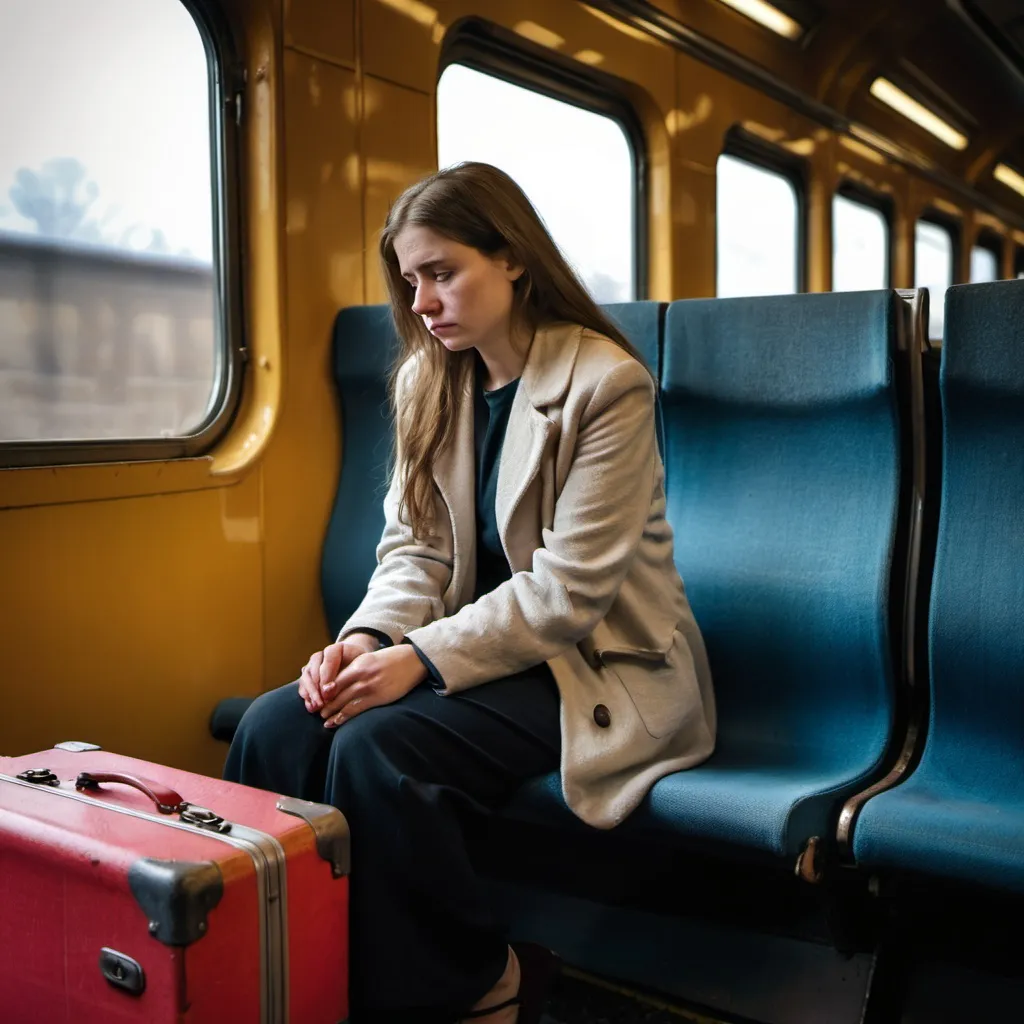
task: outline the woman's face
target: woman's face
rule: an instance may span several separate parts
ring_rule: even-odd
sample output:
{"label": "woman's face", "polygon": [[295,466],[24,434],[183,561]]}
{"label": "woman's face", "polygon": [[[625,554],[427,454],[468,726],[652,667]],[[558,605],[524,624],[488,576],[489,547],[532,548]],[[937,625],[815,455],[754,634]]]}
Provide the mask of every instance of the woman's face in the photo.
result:
{"label": "woman's face", "polygon": [[474,348],[486,351],[510,343],[513,283],[522,274],[522,268],[513,267],[504,257],[491,257],[422,226],[409,224],[396,235],[394,247],[402,275],[414,289],[412,309],[423,321],[428,330],[451,352]]}

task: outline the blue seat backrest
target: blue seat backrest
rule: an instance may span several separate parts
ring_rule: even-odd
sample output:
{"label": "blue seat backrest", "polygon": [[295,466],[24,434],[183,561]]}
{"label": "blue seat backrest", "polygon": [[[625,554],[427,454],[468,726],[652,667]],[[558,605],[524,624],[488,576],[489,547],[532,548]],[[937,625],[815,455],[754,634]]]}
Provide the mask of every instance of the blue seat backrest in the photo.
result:
{"label": "blue seat backrest", "polygon": [[[660,379],[664,322],[667,307],[665,303],[648,300],[634,302],[607,304],[602,308],[619,326],[636,348],[656,379]],[[656,411],[657,436],[660,452],[664,454],[664,429],[662,412],[659,399]]]}
{"label": "blue seat backrest", "polygon": [[[387,484],[392,432],[386,389],[387,374],[399,346],[387,305],[343,308],[337,315],[334,327],[332,369],[339,397],[342,432],[342,471],[322,553],[321,582],[329,630],[333,636],[361,601],[376,563],[375,552],[384,527],[383,500]],[[665,305],[658,302],[615,303],[604,307],[640,351],[653,373],[657,374]]]}
{"label": "blue seat backrest", "polygon": [[674,531],[677,563],[707,644],[719,703],[719,750],[758,747],[761,752],[801,747],[818,750],[824,762],[856,743],[880,756],[893,721],[894,661],[890,644],[888,594],[900,488],[900,431],[892,357],[897,341],[896,297],[891,291],[673,302],[667,313],[662,378],[668,482],[668,517]]}
{"label": "blue seat backrest", "polygon": [[336,316],[333,341],[332,370],[339,397],[342,440],[342,471],[322,553],[321,585],[329,629],[333,637],[365,595],[367,583],[376,565],[375,551],[384,527],[383,500],[387,485],[392,439],[392,428],[387,396],[387,375],[397,351],[397,340],[387,305],[344,308]]}
{"label": "blue seat backrest", "polygon": [[941,772],[955,774],[962,786],[984,792],[1011,786],[1018,808],[1024,798],[1024,581],[1024,280],[953,287],[947,292],[945,330],[940,379],[944,426],[942,496],[929,628],[932,691],[931,722],[924,756]]}
{"label": "blue seat backrest", "polygon": [[661,346],[666,304],[649,300],[632,302],[608,304],[602,307],[605,313],[609,315],[622,330],[637,349],[656,379],[660,372]]}

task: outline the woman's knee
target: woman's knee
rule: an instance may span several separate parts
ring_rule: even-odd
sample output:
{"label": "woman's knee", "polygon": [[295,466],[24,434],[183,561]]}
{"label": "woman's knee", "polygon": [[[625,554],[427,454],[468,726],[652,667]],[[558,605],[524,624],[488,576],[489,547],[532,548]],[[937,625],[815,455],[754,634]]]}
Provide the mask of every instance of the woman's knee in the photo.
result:
{"label": "woman's knee", "polygon": [[274,740],[279,734],[293,731],[297,723],[304,717],[310,717],[298,693],[298,683],[291,683],[277,689],[262,694],[255,699],[242,716],[237,729],[235,739],[245,741],[259,741],[266,737]]}
{"label": "woman's knee", "polygon": [[369,709],[349,719],[335,729],[332,747],[332,760],[353,758],[357,760],[380,753],[383,748],[392,746],[394,740],[400,741],[407,715],[401,705],[391,704]]}
{"label": "woman's knee", "polygon": [[319,716],[307,712],[298,692],[297,684],[293,683],[261,695],[253,702],[242,717],[228,754],[224,775],[230,780],[309,799],[322,799],[324,765],[332,738]]}
{"label": "woman's knee", "polygon": [[298,683],[292,683],[263,694],[254,700],[241,719],[232,744],[232,750],[237,749],[248,754],[275,759],[286,751],[296,758],[308,748],[310,755],[319,749],[329,747],[332,738],[330,730],[326,729],[320,716],[307,711],[298,691]]}
{"label": "woman's knee", "polygon": [[370,786],[387,785],[408,773],[421,774],[425,749],[429,747],[420,715],[413,709],[398,703],[369,709],[350,719],[336,729],[331,748],[327,778],[338,783],[344,780]]}

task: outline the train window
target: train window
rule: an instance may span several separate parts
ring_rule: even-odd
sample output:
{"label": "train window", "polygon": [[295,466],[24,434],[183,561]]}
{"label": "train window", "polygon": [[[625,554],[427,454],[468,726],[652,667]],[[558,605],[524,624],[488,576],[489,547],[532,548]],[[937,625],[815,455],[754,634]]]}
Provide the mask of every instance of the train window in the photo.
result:
{"label": "train window", "polygon": [[833,199],[833,291],[850,291],[883,289],[888,287],[890,235],[889,222],[883,211],[872,204],[844,194],[836,194]]}
{"label": "train window", "polygon": [[972,247],[970,261],[970,282],[975,283],[992,282],[1000,279],[1000,254],[998,250],[989,244],[980,243]]}
{"label": "train window", "polygon": [[719,156],[717,169],[717,295],[723,297],[793,293],[799,291],[799,206],[796,188],[787,175],[727,153]]}
{"label": "train window", "polygon": [[495,164],[513,177],[530,198],[559,246],[599,303],[636,299],[636,262],[635,185],[637,177],[633,148],[621,123],[615,118],[567,102],[456,62],[445,68],[437,86],[438,162],[442,168],[467,159]]}
{"label": "train window", "polygon": [[933,221],[922,219],[916,223],[915,242],[915,288],[929,288],[930,297],[929,339],[941,340],[943,335],[945,290],[954,282],[954,240],[952,231],[944,225]]}
{"label": "train window", "polygon": [[[230,367],[216,264],[219,212],[215,101],[207,35],[180,0],[6,0],[0,7],[0,93],[17,98],[0,109],[0,443],[0,462],[89,461],[141,453],[147,439],[203,439],[212,422],[224,422]],[[163,455],[191,451],[186,443],[152,441]],[[30,459],[11,454],[31,449]]]}

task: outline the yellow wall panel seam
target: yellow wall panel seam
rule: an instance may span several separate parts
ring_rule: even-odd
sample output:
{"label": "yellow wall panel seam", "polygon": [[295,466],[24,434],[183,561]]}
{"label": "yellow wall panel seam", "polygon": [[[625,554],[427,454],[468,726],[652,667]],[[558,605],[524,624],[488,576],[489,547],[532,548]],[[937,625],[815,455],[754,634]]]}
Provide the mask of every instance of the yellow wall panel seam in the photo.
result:
{"label": "yellow wall panel seam", "polygon": [[350,71],[358,71],[358,61],[348,61],[307,46],[293,43],[287,43],[284,49],[338,68]]}
{"label": "yellow wall panel seam", "polygon": [[364,73],[364,79],[371,79],[414,94],[421,97],[430,98],[436,94],[436,90],[432,91],[426,91],[418,89],[393,79],[377,74]]}

